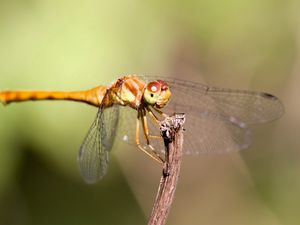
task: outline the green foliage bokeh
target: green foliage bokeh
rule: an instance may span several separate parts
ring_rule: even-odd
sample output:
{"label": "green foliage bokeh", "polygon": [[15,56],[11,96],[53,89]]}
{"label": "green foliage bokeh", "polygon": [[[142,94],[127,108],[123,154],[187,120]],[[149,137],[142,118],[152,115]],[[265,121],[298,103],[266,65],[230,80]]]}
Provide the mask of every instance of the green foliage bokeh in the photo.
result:
{"label": "green foliage bokeh", "polygon": [[[286,104],[286,115],[277,125],[269,125],[256,132],[257,146],[242,155],[254,184],[244,192],[244,198],[235,202],[232,210],[222,216],[219,222],[216,217],[221,211],[214,212],[215,206],[207,206],[206,211],[195,213],[178,209],[184,200],[179,200],[170,216],[170,224],[217,224],[252,224],[299,224],[300,217],[297,211],[300,205],[299,186],[299,140],[293,137],[300,125],[296,112],[300,110],[299,104],[293,104],[299,90],[292,85],[299,80],[297,63],[299,52],[299,4],[297,0],[281,1],[272,0],[238,1],[197,0],[187,1],[101,1],[91,0],[85,1],[5,0],[0,2],[0,90],[17,89],[78,90],[108,84],[121,75],[132,74],[168,75],[226,87],[269,91],[280,96]],[[112,153],[110,177],[95,187],[85,186],[79,175],[76,158],[78,148],[98,109],[77,103],[49,102],[14,104],[0,108],[0,225],[22,224],[146,224],[146,218],[140,198],[131,187],[130,178],[126,177]],[[181,190],[188,190],[188,184],[183,181]],[[195,176],[195,181],[208,178]],[[235,208],[240,208],[237,214],[233,212]],[[202,189],[192,193],[203,193]],[[137,165],[136,170],[144,170]],[[230,190],[227,185],[222,190]],[[121,156],[126,159],[126,152]],[[216,193],[208,192],[210,196]]]}

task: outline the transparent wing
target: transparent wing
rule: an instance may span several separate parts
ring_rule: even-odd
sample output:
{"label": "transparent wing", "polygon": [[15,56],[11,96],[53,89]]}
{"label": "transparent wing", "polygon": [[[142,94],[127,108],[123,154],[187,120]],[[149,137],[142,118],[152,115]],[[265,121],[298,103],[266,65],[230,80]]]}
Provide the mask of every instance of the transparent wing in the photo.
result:
{"label": "transparent wing", "polygon": [[120,107],[119,118],[119,122],[116,137],[117,135],[118,140],[122,142],[126,143],[135,147],[136,148],[137,148],[135,139],[136,129],[137,110],[133,109],[129,107]]}
{"label": "transparent wing", "polygon": [[[117,131],[117,136],[119,141],[126,143],[137,149],[136,141],[136,137],[137,115],[137,110],[133,109],[129,107],[120,107],[120,120],[119,125]],[[163,157],[164,155],[164,145],[162,139],[160,136],[159,124],[153,122],[153,119],[147,114],[146,116],[149,129],[150,135],[157,137],[150,138],[150,146],[154,147],[155,151]],[[140,145],[145,151],[151,152],[152,148],[148,145],[143,131],[141,118],[139,121],[139,139]]]}
{"label": "transparent wing", "polygon": [[[247,148],[251,143],[251,132],[247,125],[244,122],[240,121],[234,117],[224,115],[210,112],[200,111],[192,107],[189,107],[186,115],[185,132],[185,136],[184,145],[184,153],[187,154],[210,153],[216,153],[231,152],[236,151]],[[195,109],[198,112],[194,112]]]}
{"label": "transparent wing", "polygon": [[234,117],[248,125],[268,122],[277,119],[283,114],[284,110],[283,104],[281,102],[276,96],[263,92],[258,92],[243,90],[237,90],[224,88],[212,87],[198,83],[170,78],[146,77],[143,79],[147,81],[151,80],[160,79],[165,80],[170,87],[172,94],[171,99],[166,109],[176,110],[176,106],[180,105],[184,106],[188,105],[192,105],[200,111],[215,113],[225,115],[228,117]]}
{"label": "transparent wing", "polygon": [[118,106],[114,106],[109,108],[100,108],[93,123],[88,132],[80,148],[78,158],[81,173],[85,181],[89,183],[94,183],[102,178],[106,174],[107,170],[109,157],[108,153],[111,148],[113,144],[117,126],[118,122],[119,108]]}
{"label": "transparent wing", "polygon": [[210,87],[197,83],[169,78],[145,77],[145,81],[161,79],[167,82],[170,87],[172,94],[170,101],[163,111],[170,115],[175,112],[179,113],[182,112],[186,114],[184,149],[185,154],[197,154],[203,152],[221,152],[236,151],[247,147],[251,144],[250,132],[248,125],[268,122],[280,117],[283,113],[284,109],[282,104],[279,99],[272,95],[266,93]]}
{"label": "transparent wing", "polygon": [[[194,113],[192,107],[187,108],[183,108],[187,110],[185,126],[184,127],[185,137],[183,145],[183,150],[185,154],[214,153],[219,153],[237,151],[248,147],[251,142],[251,134],[250,130],[245,123],[234,119],[233,117],[227,117],[216,114],[208,113]],[[124,142],[136,147],[135,136],[136,117],[137,111],[129,108],[123,108],[121,115],[122,119],[120,122],[120,129],[118,129],[118,138]],[[147,114],[147,120],[149,131],[151,148],[148,144],[141,128],[141,122],[140,120],[139,139],[141,146],[147,151],[152,151],[152,146],[157,153],[163,157],[165,149],[163,141],[160,135],[159,125]]]}
{"label": "transparent wing", "polygon": [[[227,117],[219,114],[215,114],[207,112],[192,112],[197,109],[191,107],[184,107],[186,111],[186,121],[184,127],[184,131],[185,137],[183,145],[183,150],[185,154],[214,153],[220,153],[237,151],[248,147],[251,142],[251,134],[250,130],[245,123],[237,120],[233,117]],[[157,152],[164,155],[164,144],[161,138],[150,138],[150,144],[155,148]],[[151,134],[159,137],[159,130],[154,122],[148,118],[150,135]],[[148,146],[144,143],[145,148]]]}

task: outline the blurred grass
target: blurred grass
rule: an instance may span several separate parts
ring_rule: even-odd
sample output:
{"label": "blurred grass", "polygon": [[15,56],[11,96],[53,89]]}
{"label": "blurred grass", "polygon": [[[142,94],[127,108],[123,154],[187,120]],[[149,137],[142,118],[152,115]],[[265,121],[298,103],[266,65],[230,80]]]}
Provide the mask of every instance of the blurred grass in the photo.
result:
{"label": "blurred grass", "polygon": [[[300,206],[299,151],[300,143],[296,135],[300,127],[299,82],[299,37],[300,31],[299,2],[295,0],[283,1],[272,0],[238,1],[142,1],[130,0],[109,2],[90,0],[84,2],[33,0],[1,0],[0,5],[0,89],[34,89],[77,90],[110,83],[120,75],[131,73],[174,76],[226,87],[268,91],[282,98],[286,107],[286,115],[279,121],[255,130],[254,145],[247,151],[231,156],[202,156],[195,159],[186,157],[174,207],[171,212],[169,224],[279,224],[286,225],[300,223],[298,212]],[[78,148],[96,113],[96,109],[75,103],[55,102],[34,103],[14,104],[0,108],[0,183],[1,209],[0,224],[86,224],[89,220],[91,224],[142,224],[150,211],[160,172],[158,166],[139,153],[122,146],[114,147],[110,171],[106,179],[94,188],[81,183],[76,160]]]}

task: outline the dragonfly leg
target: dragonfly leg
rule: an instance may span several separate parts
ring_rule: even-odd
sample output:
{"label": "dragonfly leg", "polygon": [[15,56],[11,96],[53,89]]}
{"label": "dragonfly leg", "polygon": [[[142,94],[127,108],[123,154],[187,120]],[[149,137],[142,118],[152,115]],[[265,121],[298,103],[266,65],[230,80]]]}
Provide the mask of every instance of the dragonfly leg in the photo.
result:
{"label": "dragonfly leg", "polygon": [[168,115],[158,109],[154,107],[152,107],[155,111],[161,115],[166,118],[167,116],[168,118]]}
{"label": "dragonfly leg", "polygon": [[155,115],[149,107],[147,107],[147,110],[150,116],[153,120],[155,124],[159,127],[159,124],[160,122],[156,115]]}
{"label": "dragonfly leg", "polygon": [[142,113],[142,117],[141,120],[142,118],[142,123],[143,133],[146,139],[147,143],[147,145],[150,145],[150,142],[148,137],[149,135],[149,131],[146,115],[146,113],[143,109]]}
{"label": "dragonfly leg", "polygon": [[150,135],[147,137],[152,138],[162,139],[162,137],[157,135]]}
{"label": "dragonfly leg", "polygon": [[137,144],[138,148],[148,155],[149,157],[153,159],[159,163],[164,163],[164,159],[163,159],[159,156],[155,154],[152,154],[154,150],[152,146],[151,145],[152,149],[150,148],[152,150],[151,153],[143,148],[140,144]]}
{"label": "dragonfly leg", "polygon": [[148,124],[146,115],[146,111],[143,111],[142,118],[143,131],[146,138],[148,147],[151,149],[153,155],[158,158],[161,162],[164,162],[164,159],[158,154],[157,153],[154,148],[150,143],[149,138],[150,137],[149,132]]}
{"label": "dragonfly leg", "polygon": [[[160,121],[157,117],[152,111],[150,107],[146,106],[148,107],[146,108],[150,116],[153,120],[155,124],[159,127]],[[162,138],[161,136],[155,135],[148,135],[150,134],[146,135],[150,138]],[[147,124],[147,120],[146,123],[144,124]]]}
{"label": "dragonfly leg", "polygon": [[140,112],[136,121],[136,143],[139,149],[143,151],[145,153],[151,158],[160,163],[163,163],[164,161],[164,159],[162,158],[156,153],[154,147],[150,145],[149,138],[147,121],[145,125],[145,119],[146,119],[145,115],[142,115],[142,118],[143,132],[147,141],[147,145],[151,151],[148,151],[142,147],[139,141],[139,134]]}

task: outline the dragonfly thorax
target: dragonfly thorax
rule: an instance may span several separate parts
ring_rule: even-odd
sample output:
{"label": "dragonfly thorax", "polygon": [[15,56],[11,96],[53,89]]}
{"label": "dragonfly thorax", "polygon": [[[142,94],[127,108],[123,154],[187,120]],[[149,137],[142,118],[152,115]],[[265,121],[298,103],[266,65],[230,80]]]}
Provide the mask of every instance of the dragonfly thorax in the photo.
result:
{"label": "dragonfly thorax", "polygon": [[108,90],[109,94],[108,94],[111,104],[118,104],[124,106],[129,106],[135,109],[139,108],[139,105],[140,107],[142,101],[143,91],[145,87],[145,83],[135,76],[126,76],[122,78],[117,80]]}

